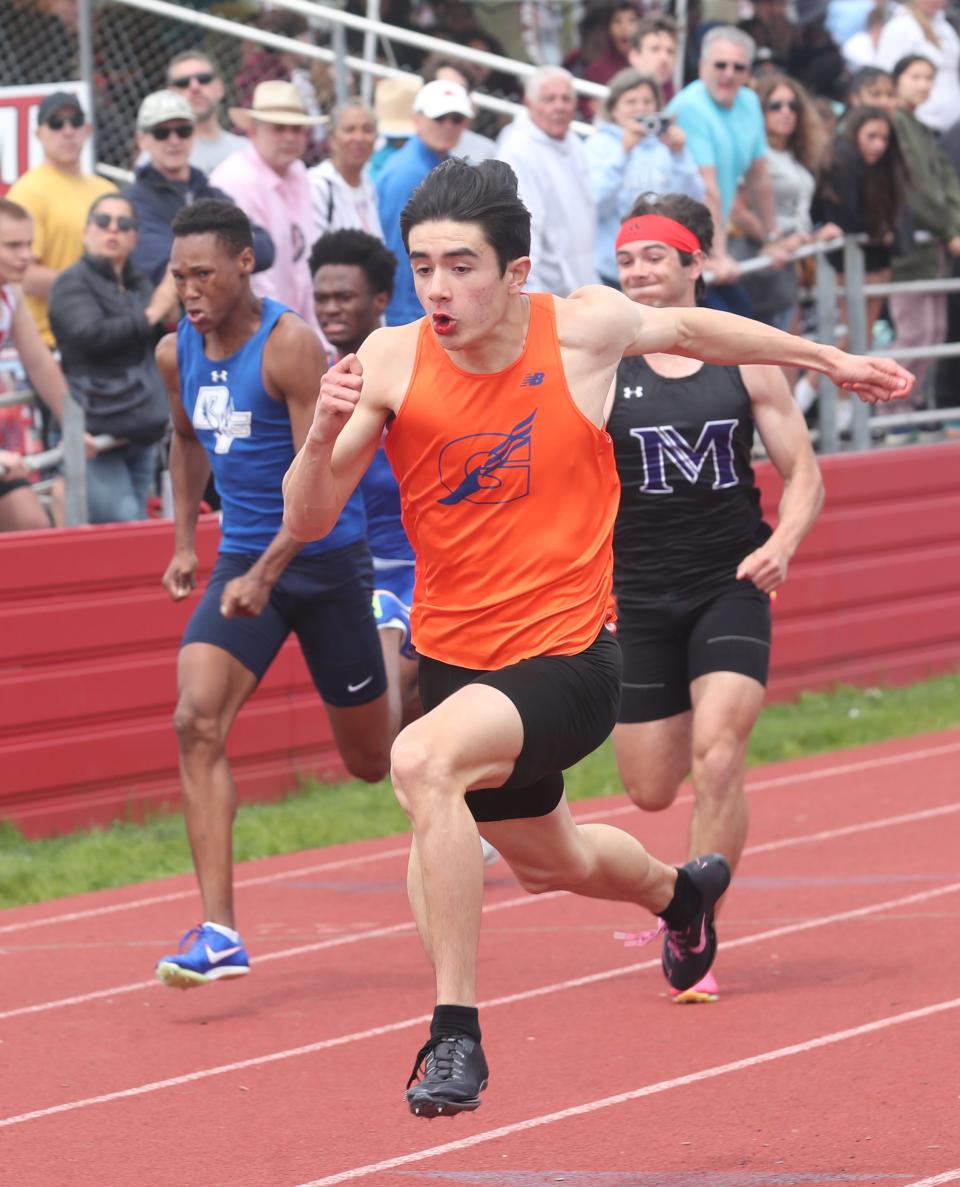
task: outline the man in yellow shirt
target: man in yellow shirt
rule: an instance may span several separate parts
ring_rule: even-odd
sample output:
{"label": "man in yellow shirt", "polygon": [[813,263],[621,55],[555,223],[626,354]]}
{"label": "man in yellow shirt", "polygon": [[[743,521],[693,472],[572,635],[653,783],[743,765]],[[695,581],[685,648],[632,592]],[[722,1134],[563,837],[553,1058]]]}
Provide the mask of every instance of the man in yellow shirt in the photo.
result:
{"label": "man in yellow shirt", "polygon": [[34,223],[33,260],[22,282],[26,304],[35,318],[42,337],[49,347],[56,346],[47,315],[47,301],[51,287],[61,271],[78,261],[83,253],[82,239],[89,208],[97,197],[116,188],[109,180],[81,172],[80,157],[91,130],[77,96],[68,92],[56,92],[45,97],[39,108],[36,135],[43,148],[43,163],[21,175],[6,196],[28,211]]}

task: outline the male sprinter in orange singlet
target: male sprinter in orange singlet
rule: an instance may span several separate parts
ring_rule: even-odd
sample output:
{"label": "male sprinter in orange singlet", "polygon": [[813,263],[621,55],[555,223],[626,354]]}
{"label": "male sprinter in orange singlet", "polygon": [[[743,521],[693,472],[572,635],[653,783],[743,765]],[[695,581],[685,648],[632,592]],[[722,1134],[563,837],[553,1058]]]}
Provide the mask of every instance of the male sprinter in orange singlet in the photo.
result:
{"label": "male sprinter in orange singlet", "polygon": [[522,291],[529,269],[530,222],[508,165],[491,160],[474,167],[453,158],[430,172],[401,213],[401,229],[426,317],[407,326],[380,329],[324,375],[312,426],[284,481],[286,527],[296,539],[311,540],[327,533],[373,456],[389,423],[386,447],[400,486],[405,526],[418,559],[412,623],[425,715],[402,730],[392,750],[392,783],[414,829],[407,886],[420,935],[436,973],[437,1001],[429,1040],[418,1054],[406,1094],[411,1112],[428,1117],[476,1109],[488,1078],[476,1006],[475,981],[483,880],[477,825],[531,893],[558,890],[643,906],[666,923],[663,962],[671,986],[689,988],[707,972],[715,953],[714,905],[729,883],[729,866],[714,854],[676,869],[655,859],[629,834],[602,824],[575,825],[563,795],[562,772],[598,746],[615,724],[620,694],[620,648],[605,626],[611,616],[612,534],[620,492],[611,442],[603,428],[604,404],[622,356],[665,351],[719,363],[766,362],[810,368],[872,403],[908,394],[913,378],[893,361],[854,357],[723,312],[641,307],[608,287],[590,286],[564,300]]}

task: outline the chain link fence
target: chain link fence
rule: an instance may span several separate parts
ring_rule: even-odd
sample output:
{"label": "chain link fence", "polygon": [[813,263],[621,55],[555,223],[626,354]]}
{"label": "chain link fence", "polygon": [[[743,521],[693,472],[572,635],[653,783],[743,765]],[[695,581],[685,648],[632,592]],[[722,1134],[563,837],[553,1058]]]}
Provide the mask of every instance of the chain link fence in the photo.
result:
{"label": "chain link fence", "polygon": [[[135,116],[144,95],[164,86],[168,60],[187,49],[200,49],[215,59],[227,87],[224,108],[248,104],[257,81],[293,75],[314,90],[319,110],[329,110],[335,94],[333,67],[294,50],[283,51],[243,36],[243,26],[329,49],[336,43],[333,28],[323,18],[324,5],[316,5],[316,18],[235,0],[212,4],[194,0],[176,4],[182,14],[176,19],[109,0],[90,0],[89,35],[97,161],[128,170],[135,159]],[[533,62],[558,62],[578,44],[578,24],[598,0],[379,0],[383,20],[481,50]],[[33,86],[82,79],[81,5],[75,0],[0,0],[0,88]],[[376,57],[387,67],[421,73],[438,57],[399,43],[379,40]],[[471,79],[476,89],[493,97],[519,101],[521,88],[516,77],[471,66]],[[191,21],[191,12],[236,22],[236,33],[215,31]],[[505,117],[486,111],[479,113],[475,130],[494,135]],[[347,29],[344,49],[358,57],[364,54],[364,34]],[[338,6],[362,16],[367,12],[366,0],[352,0]],[[360,78],[353,78],[349,89],[360,90]]]}

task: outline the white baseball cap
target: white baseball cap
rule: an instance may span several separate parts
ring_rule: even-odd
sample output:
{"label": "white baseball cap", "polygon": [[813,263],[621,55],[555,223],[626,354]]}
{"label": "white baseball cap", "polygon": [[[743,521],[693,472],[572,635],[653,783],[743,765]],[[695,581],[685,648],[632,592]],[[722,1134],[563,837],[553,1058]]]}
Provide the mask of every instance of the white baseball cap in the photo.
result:
{"label": "white baseball cap", "polygon": [[474,110],[467,92],[459,83],[445,80],[434,80],[424,85],[416,95],[413,105],[413,111],[424,115],[432,119],[438,119],[446,115],[457,114],[470,118],[474,117]]}
{"label": "white baseball cap", "polygon": [[147,131],[171,120],[181,120],[194,124],[197,119],[194,112],[184,95],[167,90],[160,90],[147,95],[141,103],[137,118],[137,127],[142,131]]}

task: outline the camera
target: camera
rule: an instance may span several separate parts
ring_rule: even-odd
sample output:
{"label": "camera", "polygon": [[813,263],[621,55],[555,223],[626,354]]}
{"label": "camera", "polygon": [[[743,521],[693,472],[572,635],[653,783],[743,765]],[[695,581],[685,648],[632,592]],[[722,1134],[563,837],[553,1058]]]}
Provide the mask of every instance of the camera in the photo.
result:
{"label": "camera", "polygon": [[652,114],[640,115],[635,117],[635,121],[646,136],[658,136],[667,130],[670,124],[670,117],[664,113],[654,113]]}

